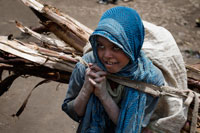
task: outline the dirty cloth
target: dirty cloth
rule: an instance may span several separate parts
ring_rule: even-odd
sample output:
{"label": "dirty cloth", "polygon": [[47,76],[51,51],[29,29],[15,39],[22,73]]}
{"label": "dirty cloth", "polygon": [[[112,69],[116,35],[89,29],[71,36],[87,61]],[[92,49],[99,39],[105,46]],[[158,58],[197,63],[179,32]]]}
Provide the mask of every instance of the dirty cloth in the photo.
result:
{"label": "dirty cloth", "polygon": [[[158,67],[162,72],[164,76],[165,80],[165,86],[169,86],[183,90],[188,88],[187,85],[187,75],[183,58],[179,49],[173,37],[169,31],[164,28],[145,21],[143,21],[145,29],[146,36],[144,41],[143,48],[142,48],[145,54],[150,58],[154,65]],[[187,119],[187,116],[188,108],[184,103],[183,99],[174,97],[166,96],[162,96],[159,100],[157,108],[155,112],[152,117],[149,127],[160,133],[179,133],[181,129],[185,123]]]}
{"label": "dirty cloth", "polygon": [[[143,44],[144,38],[144,27],[141,19],[136,11],[130,8],[126,7],[119,6],[110,9],[104,13],[99,22],[98,26],[90,37],[90,42],[92,46],[94,57],[96,61],[98,66],[105,71],[107,70],[98,57],[97,50],[97,36],[101,36],[108,39],[111,42],[118,46],[130,59],[129,64],[113,75],[126,77],[132,80],[141,81],[159,86],[164,85],[164,79],[162,74],[160,70],[152,64],[152,63],[145,55],[141,50]],[[147,118],[149,119],[156,104],[153,97],[148,94],[141,92],[129,87],[125,87],[126,93],[122,101],[118,122],[116,126],[116,132],[122,133],[123,132],[140,133],[144,123],[146,125],[149,121],[144,118]],[[104,132],[106,126],[106,122],[107,116],[103,107],[98,98],[92,95],[88,102],[86,112],[82,122],[83,123],[81,132]],[[151,113],[148,113],[145,111],[150,111]],[[148,117],[144,115],[148,114]],[[151,103],[154,101],[154,104]]]}

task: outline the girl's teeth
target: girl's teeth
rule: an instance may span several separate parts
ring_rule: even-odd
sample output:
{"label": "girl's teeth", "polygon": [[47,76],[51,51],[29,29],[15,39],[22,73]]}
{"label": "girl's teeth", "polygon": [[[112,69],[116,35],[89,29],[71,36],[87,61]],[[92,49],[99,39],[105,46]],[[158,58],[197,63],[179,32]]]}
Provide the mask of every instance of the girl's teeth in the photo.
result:
{"label": "girl's teeth", "polygon": [[107,64],[112,65],[115,63],[109,62],[107,62]]}

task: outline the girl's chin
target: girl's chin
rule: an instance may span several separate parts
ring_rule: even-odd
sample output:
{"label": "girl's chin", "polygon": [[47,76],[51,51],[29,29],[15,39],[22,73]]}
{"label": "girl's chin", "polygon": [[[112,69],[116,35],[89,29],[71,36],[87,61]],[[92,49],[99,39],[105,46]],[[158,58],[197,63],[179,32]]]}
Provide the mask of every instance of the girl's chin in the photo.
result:
{"label": "girl's chin", "polygon": [[107,71],[110,73],[116,73],[120,71],[120,69],[118,65],[116,64],[112,65],[104,64],[104,66],[105,66]]}
{"label": "girl's chin", "polygon": [[115,73],[119,72],[119,70],[112,68],[113,69],[107,68],[105,69],[110,73]]}

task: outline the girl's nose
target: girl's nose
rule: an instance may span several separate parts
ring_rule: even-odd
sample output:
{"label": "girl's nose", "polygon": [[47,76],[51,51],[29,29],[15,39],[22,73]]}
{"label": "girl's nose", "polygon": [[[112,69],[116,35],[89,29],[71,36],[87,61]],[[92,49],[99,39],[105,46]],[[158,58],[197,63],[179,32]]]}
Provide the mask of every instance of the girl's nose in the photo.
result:
{"label": "girl's nose", "polygon": [[112,56],[112,51],[109,49],[105,49],[104,54],[104,58],[111,58]]}

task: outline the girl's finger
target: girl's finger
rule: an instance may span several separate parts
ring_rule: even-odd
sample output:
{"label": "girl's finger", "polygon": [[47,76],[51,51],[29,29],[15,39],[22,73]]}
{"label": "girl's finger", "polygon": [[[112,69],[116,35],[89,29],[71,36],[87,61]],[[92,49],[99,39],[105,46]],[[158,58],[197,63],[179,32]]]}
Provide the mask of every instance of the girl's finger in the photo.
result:
{"label": "girl's finger", "polygon": [[97,78],[108,75],[105,73],[107,72],[101,71],[97,72],[91,71],[89,73],[88,71],[88,76],[89,76],[93,79]]}
{"label": "girl's finger", "polygon": [[90,66],[91,69],[95,71],[102,71],[102,69],[96,65],[94,64]]}
{"label": "girl's finger", "polygon": [[106,77],[104,76],[102,77],[101,77],[93,79],[93,80],[95,83],[99,83],[105,80]]}
{"label": "girl's finger", "polygon": [[93,79],[89,78],[89,81],[93,84],[91,85],[96,85],[96,83]]}
{"label": "girl's finger", "polygon": [[98,75],[100,76],[98,77],[106,76],[108,74],[104,71],[99,71],[95,73]]}
{"label": "girl's finger", "polygon": [[91,67],[93,66],[93,63],[88,63],[88,66]]}
{"label": "girl's finger", "polygon": [[93,78],[97,78],[102,76],[106,76],[108,74],[104,71],[97,71],[97,72],[89,68],[88,67],[87,74]]}
{"label": "girl's finger", "polygon": [[88,73],[88,77],[89,75],[92,79],[100,77],[99,73],[98,75],[97,72],[91,71],[89,71]]}

